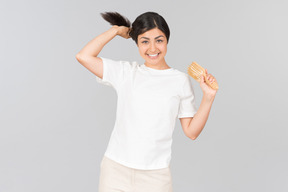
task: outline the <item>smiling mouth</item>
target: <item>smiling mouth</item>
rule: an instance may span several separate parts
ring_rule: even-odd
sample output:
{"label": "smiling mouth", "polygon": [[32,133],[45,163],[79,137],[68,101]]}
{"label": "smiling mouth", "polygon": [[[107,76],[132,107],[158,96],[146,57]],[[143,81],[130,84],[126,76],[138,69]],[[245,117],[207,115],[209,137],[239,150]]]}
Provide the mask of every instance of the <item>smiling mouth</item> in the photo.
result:
{"label": "smiling mouth", "polygon": [[156,56],[160,53],[155,53],[157,54],[149,54],[147,55],[154,57],[152,56]]}
{"label": "smiling mouth", "polygon": [[153,59],[157,58],[160,53],[155,53],[157,54],[147,54],[149,58]]}

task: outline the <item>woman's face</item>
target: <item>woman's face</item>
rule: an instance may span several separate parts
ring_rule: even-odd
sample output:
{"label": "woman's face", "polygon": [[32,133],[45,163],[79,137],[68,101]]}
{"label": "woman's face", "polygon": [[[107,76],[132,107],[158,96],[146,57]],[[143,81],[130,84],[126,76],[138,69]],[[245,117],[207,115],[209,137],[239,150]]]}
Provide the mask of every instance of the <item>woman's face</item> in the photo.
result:
{"label": "woman's face", "polygon": [[138,46],[141,57],[146,61],[146,64],[155,65],[166,65],[166,63],[164,57],[166,55],[167,49],[167,39],[165,35],[162,31],[157,28],[154,28],[140,35],[138,35]]}

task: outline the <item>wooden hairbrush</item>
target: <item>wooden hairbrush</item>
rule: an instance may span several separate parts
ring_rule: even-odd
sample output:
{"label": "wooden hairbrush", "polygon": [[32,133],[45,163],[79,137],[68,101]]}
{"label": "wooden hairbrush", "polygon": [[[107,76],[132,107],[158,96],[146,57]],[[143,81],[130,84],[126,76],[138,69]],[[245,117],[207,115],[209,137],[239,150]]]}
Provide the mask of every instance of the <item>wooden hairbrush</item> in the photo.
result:
{"label": "wooden hairbrush", "polygon": [[191,62],[193,63],[189,65],[188,70],[188,74],[197,81],[200,82],[201,75],[204,75],[205,81],[212,89],[218,90],[219,86],[218,85],[216,81],[215,83],[215,81],[211,83],[207,78],[206,76],[205,69],[195,62]]}

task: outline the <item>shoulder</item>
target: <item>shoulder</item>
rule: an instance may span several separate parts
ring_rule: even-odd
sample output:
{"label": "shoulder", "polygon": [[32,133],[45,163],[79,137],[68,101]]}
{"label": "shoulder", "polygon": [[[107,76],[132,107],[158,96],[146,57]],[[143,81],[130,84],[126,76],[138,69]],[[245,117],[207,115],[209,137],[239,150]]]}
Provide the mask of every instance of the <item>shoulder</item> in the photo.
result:
{"label": "shoulder", "polygon": [[191,93],[192,91],[193,93],[193,84],[192,77],[187,73],[177,70],[176,70],[179,75],[177,76],[179,76],[178,81],[179,79],[179,86],[181,87],[182,91]]}
{"label": "shoulder", "polygon": [[118,65],[119,67],[123,67],[124,71],[126,69],[131,69],[137,67],[139,64],[135,61],[120,60],[107,58],[103,57],[99,57],[102,59],[103,63],[106,63],[112,65]]}
{"label": "shoulder", "polygon": [[174,71],[178,78],[178,80],[182,82],[183,83],[184,83],[189,80],[189,75],[186,73],[174,68]]}

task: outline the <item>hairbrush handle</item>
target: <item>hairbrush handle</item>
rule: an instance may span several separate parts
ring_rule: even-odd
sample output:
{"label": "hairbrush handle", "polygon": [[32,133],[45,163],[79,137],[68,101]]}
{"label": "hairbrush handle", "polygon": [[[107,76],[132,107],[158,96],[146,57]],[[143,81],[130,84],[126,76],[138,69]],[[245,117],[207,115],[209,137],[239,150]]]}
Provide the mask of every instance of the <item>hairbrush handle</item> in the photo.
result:
{"label": "hairbrush handle", "polygon": [[215,81],[211,83],[208,79],[205,73],[203,73],[205,81],[206,84],[207,82],[208,86],[210,86],[212,89],[217,90],[219,89],[218,83]]}

